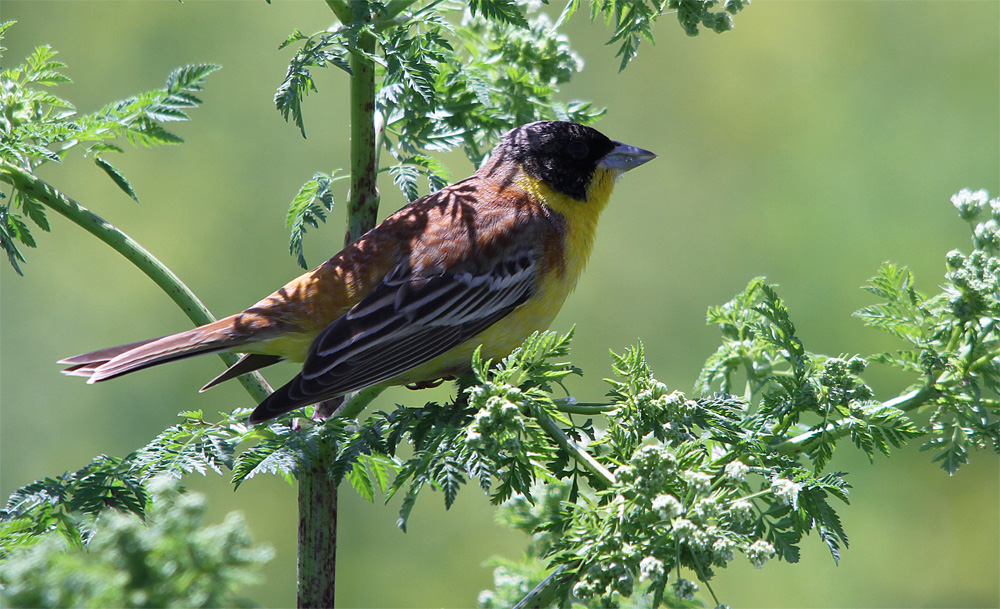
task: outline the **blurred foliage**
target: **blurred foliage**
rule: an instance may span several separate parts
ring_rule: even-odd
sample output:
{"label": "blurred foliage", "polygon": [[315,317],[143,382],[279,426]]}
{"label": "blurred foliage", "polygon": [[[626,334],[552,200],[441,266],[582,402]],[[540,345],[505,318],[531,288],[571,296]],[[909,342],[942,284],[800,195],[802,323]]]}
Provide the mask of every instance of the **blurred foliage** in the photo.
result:
{"label": "blurred foliage", "polygon": [[150,607],[258,607],[238,592],[257,580],[259,568],[273,556],[270,548],[253,544],[241,515],[233,511],[221,524],[204,526],[206,500],[201,494],[180,492],[178,481],[169,476],[159,476],[149,482],[150,500],[143,519],[106,508],[79,519],[75,526],[89,530],[92,534],[86,549],[68,544],[66,537],[53,532],[40,535],[30,547],[14,549],[4,545],[4,559],[0,564],[0,597],[5,607]]}

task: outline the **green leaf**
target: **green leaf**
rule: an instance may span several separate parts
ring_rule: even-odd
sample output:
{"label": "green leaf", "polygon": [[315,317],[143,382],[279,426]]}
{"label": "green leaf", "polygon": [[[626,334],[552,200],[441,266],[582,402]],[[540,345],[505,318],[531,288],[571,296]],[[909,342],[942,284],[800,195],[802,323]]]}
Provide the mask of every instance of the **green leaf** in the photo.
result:
{"label": "green leaf", "polygon": [[9,206],[0,206],[0,245],[8,256],[8,260],[12,267],[19,275],[23,275],[19,264],[25,261],[16,243],[20,242],[29,247],[35,247],[35,242],[27,226],[18,215],[10,213]]}
{"label": "green leaf", "polygon": [[347,477],[351,485],[361,497],[370,502],[374,502],[374,484],[366,467],[361,463],[357,461],[349,471]]}
{"label": "green leaf", "polygon": [[[304,138],[306,136],[301,105],[304,98],[311,91],[317,91],[309,68],[333,65],[351,74],[348,58],[348,52],[342,41],[345,32],[339,31],[318,34],[304,39],[305,43],[292,59],[282,82],[277,88],[274,98],[276,107],[286,121],[291,118]],[[295,41],[302,40],[301,33],[297,30],[283,43],[282,48]]]}
{"label": "green leaf", "polygon": [[279,474],[291,484],[293,483],[293,476],[298,464],[294,453],[283,446],[281,442],[268,440],[243,452],[236,458],[233,468],[233,476],[232,481],[237,489],[244,482],[261,473]]}
{"label": "green leaf", "polygon": [[203,89],[204,82],[208,75],[222,68],[215,64],[196,64],[182,67],[176,69],[169,74],[166,83],[166,91],[169,93],[176,93],[188,91],[199,91]]}
{"label": "green leaf", "polygon": [[333,210],[334,202],[331,186],[335,181],[344,179],[348,176],[336,176],[337,170],[330,174],[318,173],[314,174],[313,179],[303,184],[291,203],[286,216],[286,228],[290,230],[289,245],[289,252],[296,257],[297,263],[303,268],[307,268],[307,264],[304,254],[304,238],[309,226],[318,227],[320,222],[326,222],[327,213]]}
{"label": "green leaf", "polygon": [[[13,203],[20,206],[27,216],[40,228],[46,232],[50,232],[50,226],[48,222],[44,206],[37,201],[17,191],[12,198]],[[34,246],[33,240],[30,246]]]}
{"label": "green leaf", "polygon": [[521,11],[516,0],[468,0],[469,8],[472,15],[475,16],[477,12],[482,14],[487,20],[500,22],[520,27],[527,27],[528,23]]}
{"label": "green leaf", "polygon": [[120,171],[102,158],[98,156],[94,157],[95,164],[105,172],[119,188],[133,199],[137,203],[139,203],[136,193],[130,184]]}
{"label": "green leaf", "polygon": [[11,20],[1,23],[0,24],[0,38],[4,37],[5,31],[17,22],[12,20]]}
{"label": "green leaf", "polygon": [[142,117],[126,127],[126,136],[131,145],[142,145],[146,147],[152,147],[158,145],[174,145],[183,143],[182,139],[146,117]]}

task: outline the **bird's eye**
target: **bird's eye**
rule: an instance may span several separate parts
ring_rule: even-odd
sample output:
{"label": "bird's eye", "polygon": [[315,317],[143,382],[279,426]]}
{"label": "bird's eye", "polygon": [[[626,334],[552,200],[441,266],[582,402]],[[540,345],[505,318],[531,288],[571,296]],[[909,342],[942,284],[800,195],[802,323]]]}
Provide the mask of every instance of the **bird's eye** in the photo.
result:
{"label": "bird's eye", "polygon": [[587,144],[581,141],[575,141],[570,143],[567,149],[567,153],[572,157],[578,159],[584,159],[588,154],[589,150]]}

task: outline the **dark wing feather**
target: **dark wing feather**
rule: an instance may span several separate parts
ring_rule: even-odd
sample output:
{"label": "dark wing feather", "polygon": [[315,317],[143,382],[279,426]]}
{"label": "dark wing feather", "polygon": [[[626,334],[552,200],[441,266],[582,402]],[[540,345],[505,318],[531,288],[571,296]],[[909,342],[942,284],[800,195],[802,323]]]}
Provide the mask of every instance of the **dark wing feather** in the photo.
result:
{"label": "dark wing feather", "polygon": [[250,417],[252,423],[264,421],[291,410],[389,380],[440,355],[472,338],[507,315],[530,298],[534,290],[537,268],[533,249],[526,248],[480,273],[464,272],[418,276],[406,266],[395,267],[371,293],[348,312],[325,328],[313,342],[301,373],[262,402]]}

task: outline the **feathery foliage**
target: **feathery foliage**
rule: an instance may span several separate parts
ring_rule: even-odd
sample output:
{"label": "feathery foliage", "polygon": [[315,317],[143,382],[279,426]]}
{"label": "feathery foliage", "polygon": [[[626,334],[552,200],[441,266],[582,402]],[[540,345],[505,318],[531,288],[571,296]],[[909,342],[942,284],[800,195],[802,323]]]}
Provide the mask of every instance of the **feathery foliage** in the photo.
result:
{"label": "feathery foliage", "polygon": [[[150,147],[182,143],[182,139],[163,127],[163,123],[188,120],[187,112],[203,102],[194,94],[201,91],[208,75],[220,67],[212,64],[193,65],[176,69],[168,77],[164,87],[109,104],[90,114],[79,116],[71,103],[51,93],[47,89],[72,81],[61,72],[66,66],[55,58],[56,52],[47,45],[38,47],[21,65],[0,71],[0,132],[3,136],[0,146],[0,162],[31,173],[47,162],[61,163],[73,148],[80,147],[84,156],[92,157],[95,163],[120,189],[138,203],[138,197],[129,180],[102,155],[125,152],[115,141],[123,138],[133,146]],[[29,223],[48,233],[49,225],[44,208],[32,194],[17,187],[4,171],[0,171],[0,180],[12,186],[8,192],[0,191],[0,244],[14,270],[22,274],[20,266],[25,260],[19,246],[36,247]],[[7,22],[0,26],[0,39],[13,23]]]}
{"label": "feathery foliage", "polygon": [[[722,345],[707,360],[692,398],[657,381],[639,344],[613,356],[606,403],[576,403],[566,385],[582,372],[567,361],[572,334],[535,333],[510,355],[495,363],[474,356],[472,374],[462,379],[454,402],[374,412],[361,423],[339,418],[320,423],[287,415],[267,425],[247,428],[243,408],[212,424],[193,411],[142,449],[121,460],[102,456],[80,471],[38,481],[13,493],[2,516],[2,540],[7,552],[35,541],[45,532],[56,531],[78,547],[94,536],[90,517],[110,508],[143,516],[148,482],[153,476],[230,471],[237,486],[262,472],[281,475],[290,481],[324,457],[323,466],[336,483],[345,480],[368,501],[403,493],[398,525],[403,528],[422,490],[440,490],[447,508],[454,504],[462,487],[472,480],[533,541],[523,561],[496,560],[503,585],[480,596],[481,607],[489,607],[533,589],[547,574],[546,602],[574,601],[585,606],[685,604],[704,586],[716,597],[708,582],[740,553],[758,568],[773,558],[797,563],[803,539],[813,531],[837,562],[849,539],[836,509],[849,501],[847,473],[826,469],[840,439],[847,437],[871,459],[920,436],[949,473],[968,460],[971,449],[998,445],[997,377],[1000,372],[998,220],[1000,205],[983,193],[961,192],[953,199],[973,230],[972,253],[949,252],[947,280],[940,295],[928,298],[917,292],[906,270],[887,263],[866,289],[881,300],[857,313],[866,323],[903,339],[909,347],[891,355],[831,357],[809,351],[798,336],[788,308],[773,286],[757,278],[729,302],[709,309],[707,320],[721,329]],[[896,366],[918,377],[911,392],[880,402],[862,378],[869,361]],[[931,412],[925,424],[911,418],[919,409]],[[733,395],[742,380],[743,395]]]}

